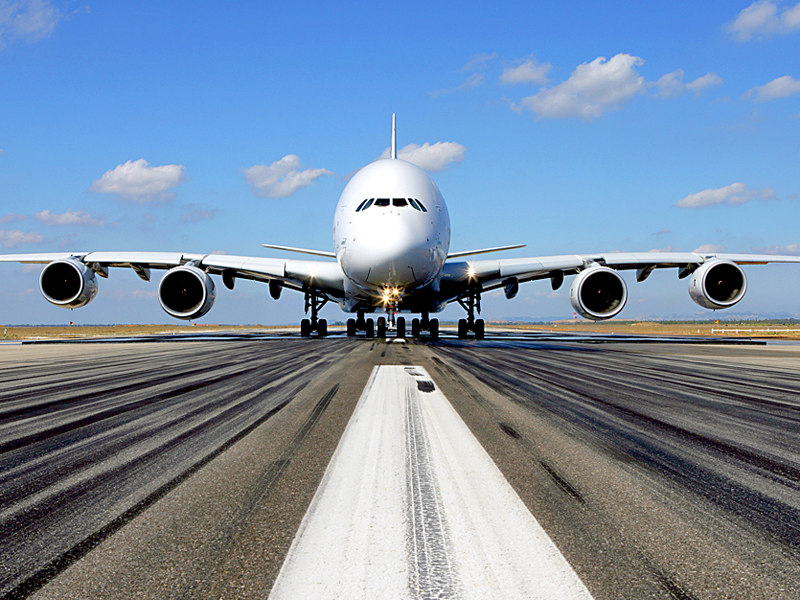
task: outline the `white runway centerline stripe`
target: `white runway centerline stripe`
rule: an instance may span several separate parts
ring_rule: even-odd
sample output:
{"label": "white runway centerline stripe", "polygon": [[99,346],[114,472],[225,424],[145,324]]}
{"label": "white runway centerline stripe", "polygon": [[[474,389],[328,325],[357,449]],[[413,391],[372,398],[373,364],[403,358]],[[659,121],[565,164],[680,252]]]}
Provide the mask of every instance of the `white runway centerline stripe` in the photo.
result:
{"label": "white runway centerline stripe", "polygon": [[378,366],[372,374],[296,536],[269,598],[360,598],[591,599],[587,589],[450,404],[422,367]]}

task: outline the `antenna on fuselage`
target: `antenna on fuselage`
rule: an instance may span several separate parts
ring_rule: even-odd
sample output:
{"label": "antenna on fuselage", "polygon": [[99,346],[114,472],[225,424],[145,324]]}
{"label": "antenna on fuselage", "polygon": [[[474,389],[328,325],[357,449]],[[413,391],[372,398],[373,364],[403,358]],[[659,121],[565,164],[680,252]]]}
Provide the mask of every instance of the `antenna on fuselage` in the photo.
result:
{"label": "antenna on fuselage", "polygon": [[392,160],[397,158],[396,137],[396,115],[397,114],[393,113],[392,118],[392,133],[391,156]]}

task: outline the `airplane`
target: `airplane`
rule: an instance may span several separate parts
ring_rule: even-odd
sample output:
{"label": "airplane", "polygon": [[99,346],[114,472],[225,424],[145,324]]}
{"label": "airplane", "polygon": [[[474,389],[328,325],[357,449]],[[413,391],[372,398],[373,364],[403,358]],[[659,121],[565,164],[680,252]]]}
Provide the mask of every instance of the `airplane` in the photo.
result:
{"label": "airplane", "polygon": [[[424,170],[397,157],[396,118],[393,114],[390,158],[376,160],[357,171],[346,185],[335,208],[332,251],[314,250],[262,243],[266,248],[328,259],[288,259],[196,253],[119,251],[69,252],[0,255],[0,262],[45,264],[38,281],[45,300],[59,307],[78,308],[89,304],[98,294],[97,277],[107,278],[111,267],[131,268],[142,279],[149,282],[152,269],[166,270],[157,287],[158,301],[165,312],[176,319],[193,320],[206,315],[214,304],[216,289],[212,275],[220,276],[225,287],[233,291],[236,278],[267,283],[271,298],[278,300],[284,288],[304,293],[306,317],[300,323],[300,336],[327,336],[327,321],[318,312],[328,302],[337,302],[343,311],[356,315],[347,320],[347,336],[385,337],[393,325],[397,338],[406,338],[406,319],[397,313],[420,314],[410,322],[411,337],[439,338],[439,320],[432,316],[454,301],[463,307],[467,316],[458,321],[458,338],[484,338],[485,320],[475,317],[481,313],[481,294],[501,288],[508,300],[516,297],[520,284],[549,278],[553,291],[561,287],[566,276],[575,276],[570,286],[570,301],[575,311],[586,319],[603,320],[617,316],[627,303],[628,290],[619,270],[636,269],[636,281],[642,282],[657,268],[676,268],[680,279],[689,278],[690,299],[706,309],[726,309],[738,303],[746,294],[747,280],[741,265],[800,262],[799,256],[686,252],[615,252],[504,259],[464,260],[468,257],[524,247],[513,245],[450,253],[450,222],[447,206],[436,184]],[[386,313],[374,320],[369,314]]]}

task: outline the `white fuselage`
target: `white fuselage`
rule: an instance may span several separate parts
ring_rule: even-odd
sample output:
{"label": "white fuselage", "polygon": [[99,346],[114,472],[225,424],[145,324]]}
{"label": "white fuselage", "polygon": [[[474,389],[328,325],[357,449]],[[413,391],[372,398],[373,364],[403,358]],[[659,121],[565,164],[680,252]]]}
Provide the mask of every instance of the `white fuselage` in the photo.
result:
{"label": "white fuselage", "polygon": [[334,222],[334,245],[336,256],[346,277],[346,302],[349,310],[369,298],[379,299],[386,289],[400,290],[400,302],[412,292],[436,283],[442,271],[449,248],[450,234],[449,214],[441,194],[432,179],[419,167],[400,159],[384,159],[372,163],[359,170],[347,184],[337,204]]}

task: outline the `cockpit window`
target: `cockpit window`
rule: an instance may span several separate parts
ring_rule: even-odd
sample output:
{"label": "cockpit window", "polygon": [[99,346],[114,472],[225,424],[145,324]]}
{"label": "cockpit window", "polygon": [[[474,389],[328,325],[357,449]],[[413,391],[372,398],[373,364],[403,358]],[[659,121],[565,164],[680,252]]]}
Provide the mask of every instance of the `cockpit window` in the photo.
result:
{"label": "cockpit window", "polygon": [[379,198],[375,200],[375,206],[384,207],[389,206],[390,204],[390,199],[386,198]]}
{"label": "cockpit window", "polygon": [[365,199],[360,203],[356,209],[356,212],[358,212],[362,210],[368,202],[369,200],[370,199]]}
{"label": "cockpit window", "polygon": [[419,205],[415,199],[411,198],[409,198],[408,201],[415,210],[421,211],[421,209]]}
{"label": "cockpit window", "polygon": [[420,200],[416,200],[417,203],[422,211],[423,212],[427,212],[427,210]]}
{"label": "cockpit window", "polygon": [[370,207],[373,203],[374,199],[370,198],[370,199],[364,201],[363,206],[359,207],[356,211],[363,211]]}
{"label": "cockpit window", "polygon": [[404,198],[393,198],[392,202],[393,206],[398,207],[406,206],[408,201]]}

